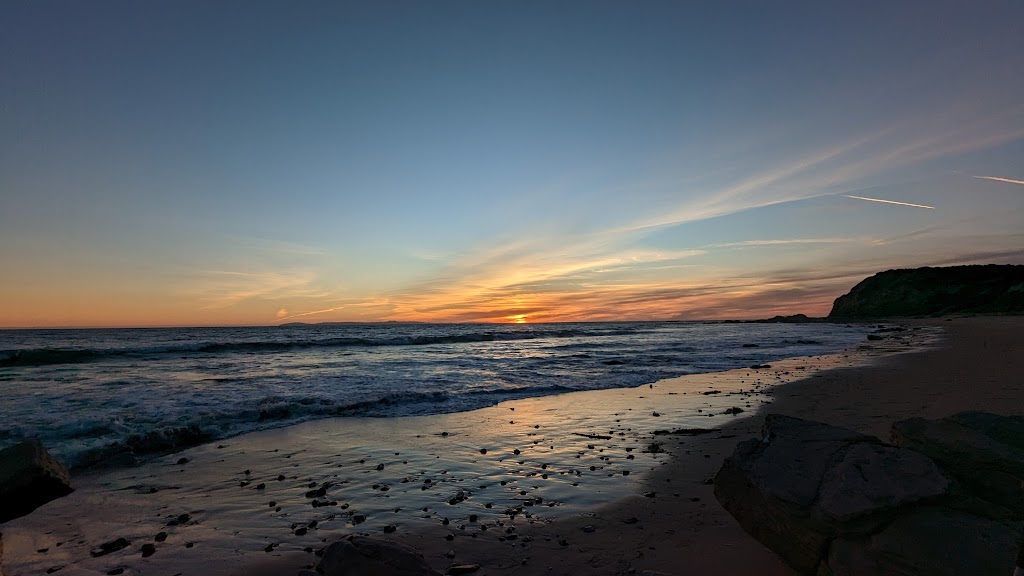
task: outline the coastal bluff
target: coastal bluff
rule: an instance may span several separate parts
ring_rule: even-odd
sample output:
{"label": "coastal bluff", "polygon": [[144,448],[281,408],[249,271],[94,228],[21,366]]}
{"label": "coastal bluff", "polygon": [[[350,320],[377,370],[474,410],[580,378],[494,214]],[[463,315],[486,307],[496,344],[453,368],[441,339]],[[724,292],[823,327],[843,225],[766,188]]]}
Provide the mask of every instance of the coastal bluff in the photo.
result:
{"label": "coastal bluff", "polygon": [[890,270],[878,273],[858,283],[846,294],[836,299],[827,318],[835,320],[901,317],[933,317],[951,314],[1024,314],[1024,265],[997,265],[993,264]]}

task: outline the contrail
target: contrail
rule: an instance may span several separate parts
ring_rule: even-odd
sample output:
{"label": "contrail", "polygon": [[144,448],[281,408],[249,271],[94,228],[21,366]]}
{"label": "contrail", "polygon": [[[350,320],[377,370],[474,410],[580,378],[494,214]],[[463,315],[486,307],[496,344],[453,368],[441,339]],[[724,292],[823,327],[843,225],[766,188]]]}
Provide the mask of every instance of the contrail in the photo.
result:
{"label": "contrail", "polygon": [[1013,179],[994,176],[981,176],[975,175],[974,178],[994,181],[1015,184],[1024,185],[1024,180],[1019,180]]}
{"label": "contrail", "polygon": [[294,318],[302,317],[330,312],[344,309],[346,306],[341,306],[339,307],[331,308],[323,310],[314,311],[308,312],[289,315],[276,320],[280,322]]}
{"label": "contrail", "polygon": [[843,195],[844,197],[874,202],[893,204],[898,205],[928,209],[935,209],[935,207],[931,206],[903,202],[881,199],[851,195]]}

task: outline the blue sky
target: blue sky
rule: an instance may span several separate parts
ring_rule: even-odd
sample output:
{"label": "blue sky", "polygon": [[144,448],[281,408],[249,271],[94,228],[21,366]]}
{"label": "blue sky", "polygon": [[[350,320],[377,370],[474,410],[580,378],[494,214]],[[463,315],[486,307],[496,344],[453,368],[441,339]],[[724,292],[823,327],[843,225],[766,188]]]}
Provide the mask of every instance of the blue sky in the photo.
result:
{"label": "blue sky", "polygon": [[[421,320],[466,321],[754,317],[783,312],[827,313],[831,300],[874,271],[896,267],[991,262],[1024,263],[1024,6],[1015,2],[785,3],[549,2],[43,2],[7,2],[0,6],[0,200],[0,326],[267,324],[287,320]],[[933,208],[864,201],[847,196],[885,199]]]}

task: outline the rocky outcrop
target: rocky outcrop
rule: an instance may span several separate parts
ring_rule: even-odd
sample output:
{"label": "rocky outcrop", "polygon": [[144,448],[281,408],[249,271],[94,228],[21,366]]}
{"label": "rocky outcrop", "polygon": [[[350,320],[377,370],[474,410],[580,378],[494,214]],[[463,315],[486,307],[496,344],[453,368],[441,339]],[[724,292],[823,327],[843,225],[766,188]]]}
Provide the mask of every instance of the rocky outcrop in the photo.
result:
{"label": "rocky outcrop", "polygon": [[[894,424],[893,437],[900,445],[886,445],[880,439],[824,424],[778,415],[767,416],[760,440],[742,441],[714,478],[715,495],[746,531],[770,548],[801,574],[824,576],[867,574],[923,575],[1012,574],[1024,534],[1024,509],[1015,507],[1024,490],[1018,478],[1014,495],[1010,485],[1024,467],[1013,443],[1008,445],[991,434],[1013,432],[1024,423],[991,415],[967,414],[936,422],[915,419]],[[995,482],[1004,491],[993,491],[984,465],[1008,475]],[[955,461],[955,466],[946,468],[946,461]],[[920,451],[905,446],[926,447]]]}
{"label": "rocky outcrop", "polygon": [[317,568],[317,572],[326,576],[440,576],[439,572],[433,571],[420,554],[413,548],[387,540],[382,540],[359,536],[353,536],[330,545],[326,550]]}
{"label": "rocky outcrop", "polygon": [[43,504],[72,492],[69,476],[65,468],[46,451],[38,440],[30,439],[0,451],[0,523],[28,514]]}
{"label": "rocky outcrop", "polygon": [[1024,314],[1024,265],[974,265],[962,266],[890,270],[876,274],[860,282],[847,294],[836,299],[828,318],[832,320],[874,318],[938,316],[957,313],[998,314]]}

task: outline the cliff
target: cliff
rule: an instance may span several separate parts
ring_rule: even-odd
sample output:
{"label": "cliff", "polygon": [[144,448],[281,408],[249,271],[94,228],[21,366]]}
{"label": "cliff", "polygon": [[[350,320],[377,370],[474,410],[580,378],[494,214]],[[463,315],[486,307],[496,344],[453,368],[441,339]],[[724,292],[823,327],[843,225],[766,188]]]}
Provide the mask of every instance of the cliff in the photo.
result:
{"label": "cliff", "polygon": [[828,318],[835,319],[937,316],[956,313],[981,314],[1024,314],[1024,265],[971,265],[963,266],[890,270],[876,274],[860,282],[847,294],[836,299]]}

